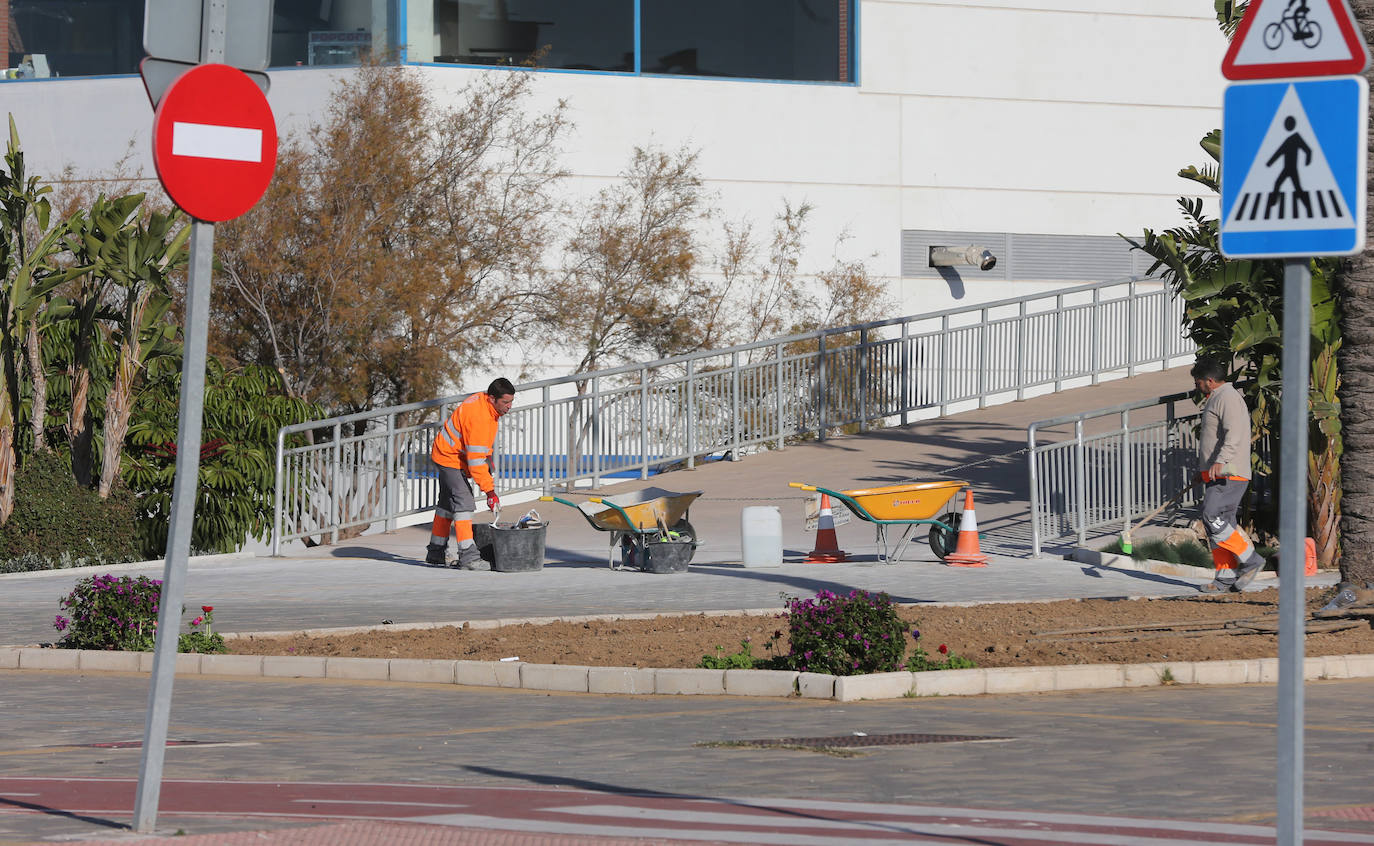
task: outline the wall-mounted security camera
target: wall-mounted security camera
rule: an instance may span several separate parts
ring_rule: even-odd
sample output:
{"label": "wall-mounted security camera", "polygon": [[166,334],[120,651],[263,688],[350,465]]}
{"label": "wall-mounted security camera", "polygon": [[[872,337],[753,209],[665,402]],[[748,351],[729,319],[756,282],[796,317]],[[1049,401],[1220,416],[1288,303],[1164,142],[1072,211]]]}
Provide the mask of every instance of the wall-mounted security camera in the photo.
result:
{"label": "wall-mounted security camera", "polygon": [[938,267],[964,265],[970,265],[978,267],[981,271],[989,271],[996,265],[997,259],[989,250],[979,246],[969,246],[965,248],[960,248],[945,246],[930,246],[929,251],[929,267]]}

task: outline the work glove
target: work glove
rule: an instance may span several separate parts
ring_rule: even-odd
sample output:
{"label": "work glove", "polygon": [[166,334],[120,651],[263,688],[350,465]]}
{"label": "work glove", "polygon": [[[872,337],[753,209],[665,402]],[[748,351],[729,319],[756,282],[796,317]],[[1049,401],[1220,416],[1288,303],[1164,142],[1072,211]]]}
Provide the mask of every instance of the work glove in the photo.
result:
{"label": "work glove", "polygon": [[486,493],[486,504],[489,510],[494,512],[499,509],[499,498],[494,490]]}

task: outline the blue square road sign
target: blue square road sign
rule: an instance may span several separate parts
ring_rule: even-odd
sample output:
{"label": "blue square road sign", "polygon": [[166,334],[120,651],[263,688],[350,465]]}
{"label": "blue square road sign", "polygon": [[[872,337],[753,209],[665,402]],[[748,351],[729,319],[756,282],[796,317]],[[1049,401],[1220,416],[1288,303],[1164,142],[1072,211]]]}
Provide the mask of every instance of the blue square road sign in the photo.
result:
{"label": "blue square road sign", "polygon": [[1233,83],[1225,90],[1222,141],[1220,246],[1224,255],[1234,258],[1266,258],[1356,254],[1363,250],[1365,239],[1366,190],[1365,178],[1368,84],[1362,76],[1348,76]]}

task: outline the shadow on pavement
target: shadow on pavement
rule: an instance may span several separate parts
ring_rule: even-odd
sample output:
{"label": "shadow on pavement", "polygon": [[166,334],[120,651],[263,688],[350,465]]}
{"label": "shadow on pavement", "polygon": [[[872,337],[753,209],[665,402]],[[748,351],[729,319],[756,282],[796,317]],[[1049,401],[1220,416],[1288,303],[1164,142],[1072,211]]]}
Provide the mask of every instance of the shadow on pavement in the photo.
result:
{"label": "shadow on pavement", "polygon": [[[709,572],[714,575],[728,576],[758,582],[772,582],[810,594],[825,590],[844,595],[855,589],[855,585],[831,580],[790,575],[784,573],[727,565],[693,565],[692,570],[700,572]],[[903,603],[919,603],[930,600],[889,594],[893,601]]]}
{"label": "shadow on pavement", "polygon": [[62,810],[43,805],[26,802],[6,797],[0,795],[0,805],[5,805],[46,815],[64,818],[93,825],[125,831],[130,830],[128,825],[115,821]]}
{"label": "shadow on pavement", "polygon": [[[533,784],[556,787],[569,787],[580,790],[614,795],[659,798],[683,801],[709,802],[716,805],[762,811],[782,817],[828,822],[847,817],[841,817],[791,808],[756,803],[719,796],[672,792],[630,787],[583,779],[521,772],[477,765],[465,765],[461,769],[475,774],[522,781]],[[909,836],[913,833],[911,827],[885,824],[876,820],[865,820],[864,824],[876,833],[891,832]],[[995,845],[1004,841],[986,839],[974,836],[944,835],[940,842]]]}

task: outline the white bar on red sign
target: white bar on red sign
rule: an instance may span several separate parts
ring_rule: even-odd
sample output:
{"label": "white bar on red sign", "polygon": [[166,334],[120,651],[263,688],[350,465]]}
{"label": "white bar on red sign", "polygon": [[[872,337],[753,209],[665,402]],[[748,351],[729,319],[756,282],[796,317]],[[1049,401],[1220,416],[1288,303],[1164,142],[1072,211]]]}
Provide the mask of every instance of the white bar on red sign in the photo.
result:
{"label": "white bar on red sign", "polygon": [[172,155],[250,162],[261,162],[262,130],[256,129],[182,122],[173,122]]}

